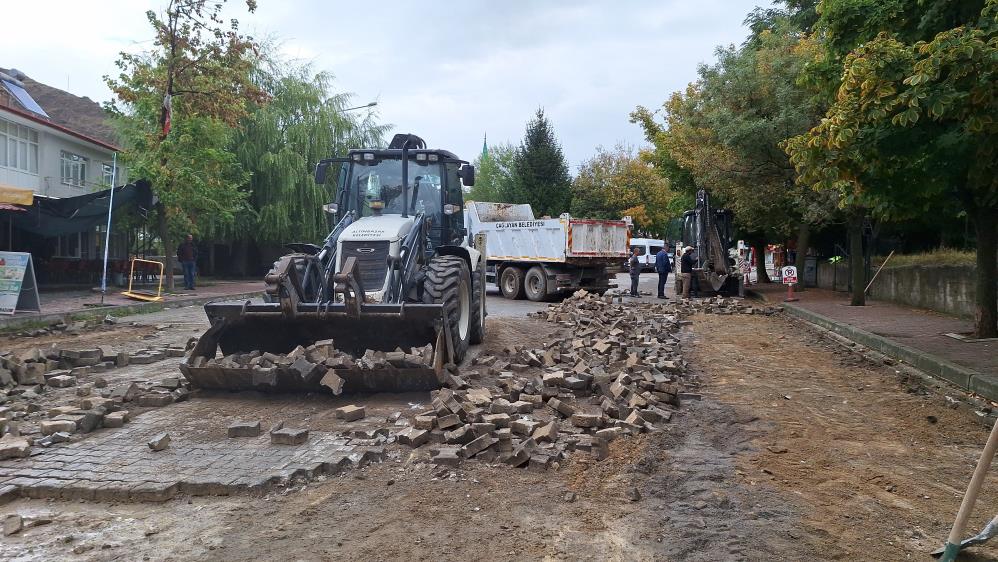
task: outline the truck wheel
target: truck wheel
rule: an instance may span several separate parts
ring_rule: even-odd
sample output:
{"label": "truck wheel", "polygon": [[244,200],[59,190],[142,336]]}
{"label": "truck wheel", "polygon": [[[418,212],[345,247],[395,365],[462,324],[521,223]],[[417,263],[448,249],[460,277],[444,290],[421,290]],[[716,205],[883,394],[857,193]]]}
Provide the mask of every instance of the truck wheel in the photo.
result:
{"label": "truck wheel", "polygon": [[448,319],[450,333],[454,348],[454,355],[451,359],[455,364],[463,360],[469,346],[472,322],[472,284],[467,263],[459,256],[434,256],[428,264],[423,286],[423,301],[429,304],[438,303],[443,304],[444,313]]}
{"label": "truck wheel", "polygon": [[474,274],[472,274],[471,330],[470,337],[470,343],[474,345],[481,344],[484,340],[486,311],[485,278],[485,264],[481,263]]}
{"label": "truck wheel", "polygon": [[524,272],[521,268],[514,266],[510,266],[503,269],[500,278],[500,289],[504,297],[511,300],[516,300],[524,298]]}
{"label": "truck wheel", "polygon": [[527,271],[523,284],[527,298],[534,302],[539,302],[544,300],[547,296],[547,283],[546,276],[543,269],[539,266],[534,266]]}

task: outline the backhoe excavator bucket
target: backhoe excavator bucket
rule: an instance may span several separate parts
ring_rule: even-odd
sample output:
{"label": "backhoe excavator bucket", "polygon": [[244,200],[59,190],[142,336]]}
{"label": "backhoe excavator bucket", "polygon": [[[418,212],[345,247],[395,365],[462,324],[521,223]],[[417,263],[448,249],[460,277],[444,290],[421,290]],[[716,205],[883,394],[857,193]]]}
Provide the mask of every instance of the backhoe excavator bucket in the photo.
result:
{"label": "backhoe excavator bucket", "polygon": [[[194,386],[209,389],[254,390],[277,392],[307,392],[324,390],[321,380],[330,369],[344,380],[343,392],[404,392],[438,388],[451,345],[437,328],[445,320],[440,304],[317,304],[297,303],[292,312],[282,308],[281,304],[248,301],[211,303],[204,306],[212,325],[181,364],[181,371]],[[433,345],[433,361],[410,361],[373,367],[363,365],[364,361],[346,361],[351,366],[344,368],[322,364],[305,372],[290,365],[278,365],[273,368],[261,368],[250,365],[219,365],[215,359],[219,348],[223,356],[253,353],[289,354],[299,346],[304,348],[325,340],[332,340],[334,348],[359,360],[367,351],[396,352],[400,347],[411,359],[410,349]]]}

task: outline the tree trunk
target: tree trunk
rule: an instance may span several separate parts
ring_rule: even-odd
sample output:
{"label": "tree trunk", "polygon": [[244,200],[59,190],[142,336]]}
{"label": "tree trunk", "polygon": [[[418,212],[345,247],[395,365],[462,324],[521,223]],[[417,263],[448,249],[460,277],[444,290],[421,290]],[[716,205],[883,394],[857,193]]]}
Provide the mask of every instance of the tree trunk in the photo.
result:
{"label": "tree trunk", "polygon": [[859,212],[854,212],[849,221],[848,230],[850,250],[851,298],[851,306],[865,306],[865,293],[866,277],[864,267],[864,259],[862,233],[863,223],[863,215]]}
{"label": "tree trunk", "polygon": [[975,337],[980,338],[991,338],[998,337],[998,226],[995,221],[996,209],[979,208],[975,214],[974,219],[977,237],[976,264],[977,274],[977,299],[975,314]]}
{"label": "tree trunk", "polygon": [[164,268],[165,284],[165,288],[171,292],[175,287],[174,278],[174,262],[175,258],[166,215],[166,208],[161,202],[157,206],[157,227],[159,236],[164,248],[165,260]]}
{"label": "tree trunk", "polygon": [[804,291],[805,287],[804,276],[806,260],[806,256],[809,245],[810,233],[810,225],[803,221],[799,226],[798,232],[795,264],[799,281],[794,289],[800,291]]}
{"label": "tree trunk", "polygon": [[771,283],[766,267],[766,241],[764,237],[760,237],[755,240],[753,250],[756,256],[757,278],[757,283]]}

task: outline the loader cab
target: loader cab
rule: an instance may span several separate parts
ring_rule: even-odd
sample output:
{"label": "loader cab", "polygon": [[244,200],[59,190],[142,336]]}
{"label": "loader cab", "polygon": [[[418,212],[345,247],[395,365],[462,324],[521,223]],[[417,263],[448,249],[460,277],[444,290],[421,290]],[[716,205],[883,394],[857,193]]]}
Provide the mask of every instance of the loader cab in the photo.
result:
{"label": "loader cab", "polygon": [[385,215],[415,216],[421,213],[427,221],[430,240],[433,246],[457,244],[466,235],[463,211],[463,185],[472,185],[474,175],[474,168],[448,151],[419,149],[408,150],[406,183],[403,187],[402,149],[382,149],[378,150],[351,150],[346,158],[326,160],[317,167],[316,180],[321,183],[325,180],[324,164],[341,163],[336,189],[335,205],[337,220],[349,212],[354,212],[356,218]]}

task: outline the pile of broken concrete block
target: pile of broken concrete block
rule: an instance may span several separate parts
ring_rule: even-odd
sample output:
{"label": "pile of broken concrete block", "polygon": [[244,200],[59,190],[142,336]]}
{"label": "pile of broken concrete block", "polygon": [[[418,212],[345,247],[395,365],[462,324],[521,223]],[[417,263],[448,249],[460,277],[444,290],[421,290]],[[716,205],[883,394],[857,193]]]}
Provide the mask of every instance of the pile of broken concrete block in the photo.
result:
{"label": "pile of broken concrete block", "polygon": [[[287,353],[274,353],[257,350],[230,354],[220,357],[190,356],[185,364],[192,369],[230,369],[253,372],[253,381],[271,381],[275,386],[278,380],[287,381],[292,380],[297,387],[306,388],[318,384],[330,388],[335,395],[342,394],[344,381],[336,374],[336,370],[382,371],[386,369],[429,368],[433,363],[433,346],[414,347],[407,351],[400,348],[389,352],[370,350],[358,357],[336,347],[332,339],[318,341],[308,346],[299,346]],[[195,379],[198,371],[193,371]]]}
{"label": "pile of broken concrete block", "polygon": [[34,348],[18,354],[7,352],[0,353],[0,387],[7,388],[18,384],[29,386],[44,385],[58,388],[74,386],[85,375],[98,374],[119,367],[137,364],[149,364],[172,357],[183,357],[185,348],[171,346],[153,349],[146,349],[131,353],[117,351],[105,346],[83,350],[63,349],[53,344],[44,348]]}
{"label": "pile of broken concrete block", "polygon": [[[415,447],[428,444],[433,463],[452,465],[467,459],[504,462],[512,466],[545,470],[561,462],[573,451],[585,451],[601,459],[608,453],[608,444],[617,437],[657,431],[673,417],[690,382],[680,350],[679,333],[683,322],[674,312],[663,307],[652,312],[631,304],[615,304],[612,297],[600,297],[583,291],[541,313],[544,318],[570,327],[571,335],[542,348],[510,347],[501,354],[476,357],[473,368],[450,380],[457,383],[433,393],[431,408],[414,417],[412,426],[397,433],[398,443]],[[478,383],[488,379],[495,381],[494,387]]]}
{"label": "pile of broken concrete block", "polygon": [[[132,363],[143,364],[183,355],[183,348],[151,349],[129,354],[104,347],[82,350],[60,349],[54,345],[43,349],[38,348],[17,354],[7,352],[0,355],[0,446],[0,459],[29,455],[31,446],[46,446],[71,440],[73,434],[90,432],[101,427],[114,428],[123,426],[137,408],[161,407],[189,397],[189,385],[179,377],[167,377],[157,381],[130,382],[113,386],[100,373]],[[65,387],[75,387],[75,393],[57,392]]]}
{"label": "pile of broken concrete block", "polygon": [[714,296],[708,298],[684,300],[680,300],[676,302],[677,311],[684,314],[691,314],[697,312],[709,314],[729,315],[733,314],[764,315],[769,316],[782,311],[782,307],[776,306],[761,305],[742,298]]}

